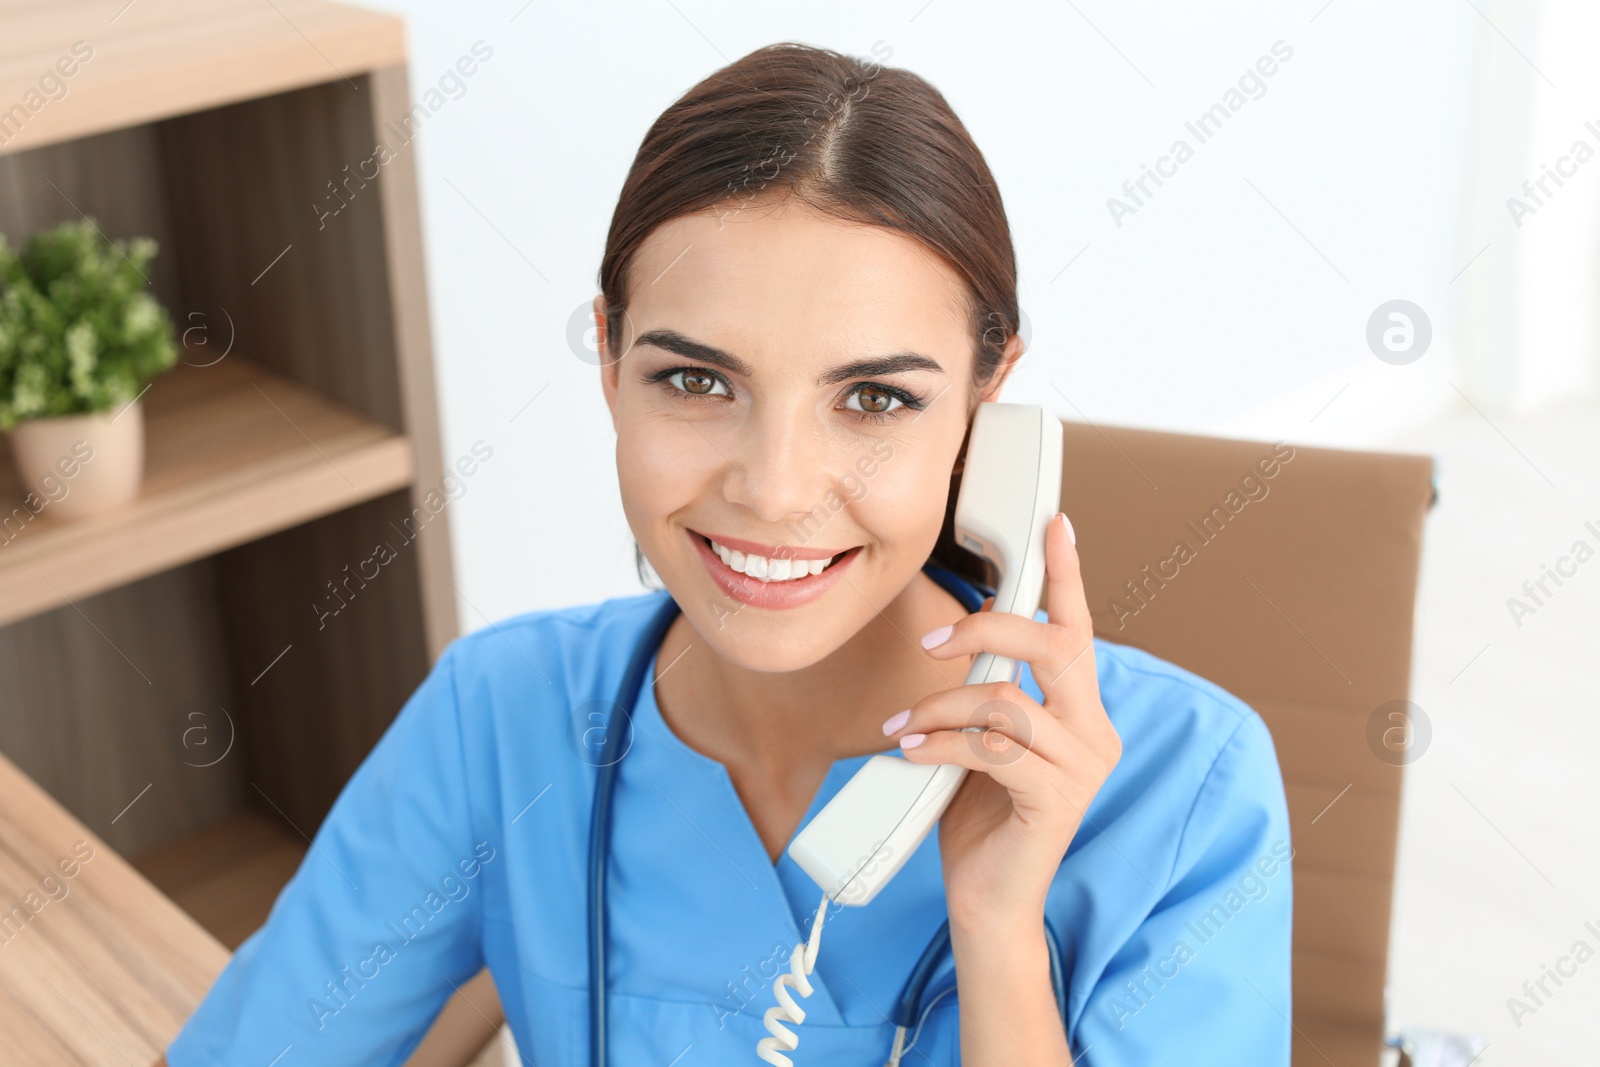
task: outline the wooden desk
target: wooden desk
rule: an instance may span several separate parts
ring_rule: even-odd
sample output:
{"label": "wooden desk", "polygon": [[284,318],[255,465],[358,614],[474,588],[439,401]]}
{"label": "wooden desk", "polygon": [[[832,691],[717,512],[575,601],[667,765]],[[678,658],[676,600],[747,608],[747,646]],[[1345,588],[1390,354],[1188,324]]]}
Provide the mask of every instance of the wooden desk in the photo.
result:
{"label": "wooden desk", "polygon": [[8,1063],[100,1066],[121,1063],[146,1067],[160,1056],[228,960],[230,952],[8,760],[0,754],[0,1029],[1,1057]]}

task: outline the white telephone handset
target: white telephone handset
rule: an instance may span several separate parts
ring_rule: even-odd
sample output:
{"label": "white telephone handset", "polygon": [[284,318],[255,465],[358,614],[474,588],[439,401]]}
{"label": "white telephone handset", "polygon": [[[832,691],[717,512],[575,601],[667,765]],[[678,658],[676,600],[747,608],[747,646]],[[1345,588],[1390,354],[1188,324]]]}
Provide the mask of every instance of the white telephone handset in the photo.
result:
{"label": "white telephone handset", "polygon": [[[805,998],[813,991],[809,981],[819,951],[822,923],[830,903],[864,906],[895,876],[943,814],[968,771],[960,766],[915,764],[899,756],[874,755],[791,842],[787,853],[824,891],[808,939],[794,946],[789,968],[772,983],[777,1002],[762,1019],[771,1036],[759,1040],[758,1058],[777,1067],[793,1067],[785,1052],[796,1049],[799,1036],[783,1023],[801,1023],[806,1014],[788,990],[792,988]],[[953,523],[960,544],[996,564],[1001,576],[991,610],[1012,612],[1031,619],[1040,606],[1046,574],[1044,549],[1047,524],[1059,510],[1064,430],[1058,418],[1037,406],[985,402],[977,406]],[[985,653],[976,655],[966,685],[1011,679],[1017,666],[1014,660]],[[899,1029],[890,1063],[899,1063],[905,1034]]]}
{"label": "white telephone handset", "polygon": [[[980,402],[974,419],[953,522],[959,544],[996,564],[1001,578],[990,610],[1010,612],[1032,619],[1040,605],[1044,586],[1046,525],[1059,510],[1064,432],[1058,418],[1039,406]],[[942,815],[968,771],[960,766],[915,764],[898,756],[874,755],[793,840],[787,852],[835,904],[866,905],[895,876]],[[977,684],[1012,679],[1016,661],[984,652],[975,657],[965,684]]]}

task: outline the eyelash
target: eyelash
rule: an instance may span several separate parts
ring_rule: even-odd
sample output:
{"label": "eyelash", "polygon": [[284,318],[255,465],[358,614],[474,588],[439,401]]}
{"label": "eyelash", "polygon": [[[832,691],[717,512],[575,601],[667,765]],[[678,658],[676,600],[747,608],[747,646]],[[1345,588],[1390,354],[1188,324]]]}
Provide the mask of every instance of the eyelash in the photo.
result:
{"label": "eyelash", "polygon": [[[900,406],[885,412],[872,412],[850,409],[866,421],[881,423],[897,420],[904,413],[924,410],[928,402],[926,398],[897,387],[867,382],[852,387],[851,394],[864,390],[870,390],[883,393],[900,401]],[[732,393],[731,383],[720,372],[699,366],[679,366],[658,371],[646,376],[643,380],[646,384],[662,384],[672,398],[694,401],[714,399],[714,394],[695,394],[667,380],[683,373],[703,374],[722,384]]]}

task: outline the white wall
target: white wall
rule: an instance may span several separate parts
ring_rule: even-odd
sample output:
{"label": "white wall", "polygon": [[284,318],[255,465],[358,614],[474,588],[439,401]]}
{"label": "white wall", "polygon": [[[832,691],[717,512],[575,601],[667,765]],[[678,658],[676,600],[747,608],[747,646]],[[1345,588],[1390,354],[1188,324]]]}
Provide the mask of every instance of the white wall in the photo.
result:
{"label": "white wall", "polygon": [[[1475,271],[1506,268],[1496,249],[1462,272],[1483,243],[1467,223],[1485,193],[1468,176],[1484,148],[1473,118],[1480,52],[1518,63],[1472,5],[1442,1],[1383,7],[1361,1],[1166,3],[1159,14],[1107,2],[1054,5],[931,0],[870,7],[830,1],[797,12],[706,0],[646,0],[601,6],[384,0],[409,18],[413,95],[420,96],[481,39],[494,53],[429,120],[416,143],[448,456],[487,441],[495,455],[452,510],[466,629],[528,609],[584,602],[637,591],[632,545],[615,489],[613,436],[594,367],[572,355],[566,338],[570,316],[593,297],[603,240],[621,183],[645,128],[675,97],[717,67],[773,40],[794,39],[870,56],[875,43],[944,91],[992,164],[1013,226],[1034,353],[1005,396],[1099,422],[1353,445],[1372,444],[1458,400],[1452,380],[1492,403],[1493,375],[1463,376],[1461,318]],[[1365,345],[1366,322],[1377,305],[1401,297],[1421,305],[1433,320],[1432,348],[1406,367],[1380,362]],[[1210,107],[1280,39],[1293,53],[1210,141],[1200,144],[1183,125]],[[1119,228],[1106,203],[1183,136],[1195,154]],[[1527,132],[1505,117],[1512,139]]]}
{"label": "white wall", "polygon": [[1485,269],[1472,278],[1471,337],[1478,343],[1468,355],[1467,377],[1488,400],[1507,413],[1523,413],[1560,405],[1576,395],[1593,393],[1600,373],[1600,320],[1595,311],[1600,288],[1600,66],[1594,62],[1593,47],[1600,35],[1600,12],[1590,0],[1548,0],[1527,5],[1505,0],[1494,14],[1495,24],[1521,47],[1513,49],[1502,40],[1490,51],[1478,97],[1483,133],[1477,170],[1480,187],[1471,215],[1475,247],[1483,248]]}

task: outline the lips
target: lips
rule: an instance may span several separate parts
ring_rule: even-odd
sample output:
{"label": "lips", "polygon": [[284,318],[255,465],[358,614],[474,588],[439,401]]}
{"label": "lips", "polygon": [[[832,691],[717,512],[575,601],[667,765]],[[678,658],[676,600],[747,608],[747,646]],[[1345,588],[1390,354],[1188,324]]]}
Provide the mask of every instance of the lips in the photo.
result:
{"label": "lips", "polygon": [[[686,533],[711,578],[724,593],[744,605],[775,610],[798,607],[820,598],[840,579],[859,553],[860,545],[838,554],[836,560],[819,573],[800,578],[766,581],[733,569],[712,549],[709,536],[686,528]],[[777,560],[805,560],[827,559],[836,554],[822,550],[766,546],[736,538],[716,537],[717,544]]]}
{"label": "lips", "polygon": [[712,538],[707,539],[714,553],[736,573],[742,572],[751,577],[768,583],[802,579],[809,576],[822,573],[842,552],[823,555],[810,559],[744,552],[738,548],[725,545]]}

